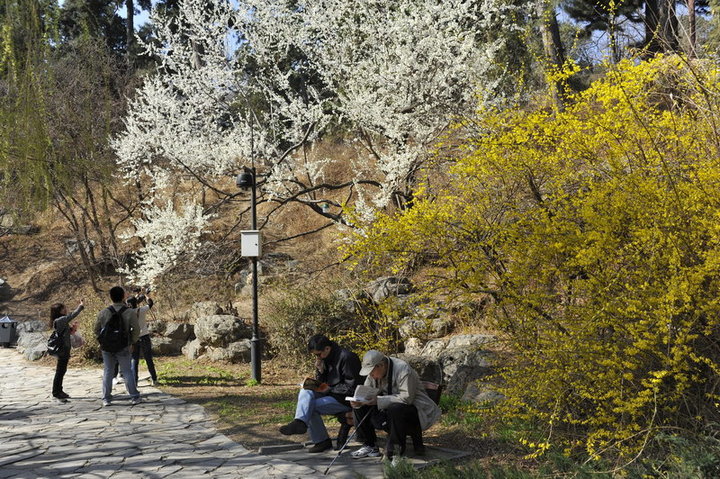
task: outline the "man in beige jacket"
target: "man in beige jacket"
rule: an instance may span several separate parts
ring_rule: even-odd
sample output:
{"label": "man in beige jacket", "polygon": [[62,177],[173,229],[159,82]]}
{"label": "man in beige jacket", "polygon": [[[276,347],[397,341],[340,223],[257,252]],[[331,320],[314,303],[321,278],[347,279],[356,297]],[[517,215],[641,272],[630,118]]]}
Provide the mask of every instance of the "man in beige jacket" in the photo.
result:
{"label": "man in beige jacket", "polygon": [[371,456],[376,457],[380,456],[376,441],[375,428],[384,430],[389,433],[385,454],[388,459],[405,454],[405,442],[408,435],[412,437],[413,447],[416,456],[426,453],[422,438],[422,431],[430,427],[439,419],[441,412],[436,403],[428,396],[418,375],[405,361],[387,356],[376,350],[370,350],[364,355],[361,367],[360,376],[367,376],[365,385],[378,389],[378,395],[365,401],[352,401],[351,405],[355,410],[355,424],[359,424],[359,430],[364,438],[364,445],[351,455],[356,458]]}

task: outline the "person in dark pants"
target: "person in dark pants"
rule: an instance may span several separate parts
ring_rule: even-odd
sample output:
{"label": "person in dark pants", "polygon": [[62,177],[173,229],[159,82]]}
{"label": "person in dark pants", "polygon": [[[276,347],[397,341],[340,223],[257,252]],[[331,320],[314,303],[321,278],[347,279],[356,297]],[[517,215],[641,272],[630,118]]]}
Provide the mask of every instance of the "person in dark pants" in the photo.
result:
{"label": "person in dark pants", "polygon": [[66,402],[70,397],[63,389],[63,383],[70,357],[71,345],[70,336],[74,331],[75,325],[70,325],[70,322],[85,308],[82,299],[78,306],[72,313],[68,314],[67,307],[61,303],[56,303],[51,306],[50,311],[50,327],[55,329],[61,338],[63,346],[58,355],[56,369],[52,389],[52,396],[60,402]]}
{"label": "person in dark pants", "polygon": [[[157,385],[157,375],[154,364],[152,352],[152,345],[150,336],[147,325],[147,313],[154,306],[154,301],[148,296],[138,296],[132,297],[127,300],[127,304],[132,308],[137,308],[138,312],[138,323],[140,330],[140,336],[137,342],[133,346],[131,356],[131,365],[137,385],[139,370],[139,362],[141,351],[146,363],[150,377],[150,385]],[[140,302],[147,300],[147,305],[138,308]]]}
{"label": "person in dark pants", "polygon": [[[299,393],[296,409],[295,419],[288,424],[281,427],[280,432],[285,435],[309,433],[313,445],[308,452],[319,453],[332,448],[332,443],[322,419],[321,415],[331,415],[342,414],[351,410],[350,406],[345,397],[352,396],[357,385],[361,379],[359,375],[360,361],[356,354],[340,346],[323,335],[319,334],[312,337],[308,343],[308,351],[316,357],[316,381],[321,387],[302,388]],[[348,425],[344,424],[339,435],[338,443],[344,442],[343,437],[347,437]]]}
{"label": "person in dark pants", "polygon": [[376,429],[385,430],[388,434],[385,456],[389,459],[405,455],[405,444],[408,434],[412,439],[415,455],[424,455],[425,449],[422,438],[422,431],[428,428],[439,419],[441,412],[436,403],[428,396],[418,375],[405,361],[387,356],[378,351],[370,350],[364,355],[360,375],[368,375],[364,384],[378,390],[377,396],[362,402],[351,401],[351,405],[355,410],[355,424],[359,424],[358,428],[364,438],[364,446],[350,454],[355,458],[380,456],[376,442]]}

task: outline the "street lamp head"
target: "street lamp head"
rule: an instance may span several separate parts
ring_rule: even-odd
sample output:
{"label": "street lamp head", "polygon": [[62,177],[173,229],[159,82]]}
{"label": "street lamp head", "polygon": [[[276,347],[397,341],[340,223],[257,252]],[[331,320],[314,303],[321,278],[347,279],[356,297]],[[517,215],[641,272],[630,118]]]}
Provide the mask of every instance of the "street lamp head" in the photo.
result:
{"label": "street lamp head", "polygon": [[252,188],[254,181],[254,177],[253,172],[246,168],[245,170],[236,177],[236,184],[238,188],[245,190]]}

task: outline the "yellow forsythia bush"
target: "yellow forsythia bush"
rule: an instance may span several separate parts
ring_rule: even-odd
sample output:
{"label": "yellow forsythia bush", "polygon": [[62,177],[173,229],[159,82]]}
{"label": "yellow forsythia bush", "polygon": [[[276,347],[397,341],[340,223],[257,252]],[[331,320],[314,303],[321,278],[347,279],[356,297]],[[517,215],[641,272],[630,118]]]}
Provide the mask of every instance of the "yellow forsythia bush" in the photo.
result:
{"label": "yellow forsythia bush", "polygon": [[650,435],[665,428],[699,428],[718,421],[720,290],[720,78],[716,69],[674,56],[641,63],[625,62],[613,67],[606,76],[575,97],[563,113],[545,109],[481,113],[477,121],[482,133],[465,147],[471,152],[452,166],[450,180],[439,187],[423,186],[411,210],[378,219],[358,236],[348,252],[398,270],[421,258],[432,273],[431,289],[468,301],[491,297],[493,325],[512,352],[501,372],[507,401],[497,410],[507,418],[525,420],[543,432],[531,440],[549,446],[582,447],[592,456],[635,454]]}

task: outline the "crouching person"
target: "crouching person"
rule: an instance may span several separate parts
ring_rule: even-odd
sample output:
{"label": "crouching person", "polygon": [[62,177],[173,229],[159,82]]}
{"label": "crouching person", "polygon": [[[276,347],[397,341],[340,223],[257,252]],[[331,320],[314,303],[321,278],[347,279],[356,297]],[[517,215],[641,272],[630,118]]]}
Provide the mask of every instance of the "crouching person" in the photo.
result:
{"label": "crouching person", "polygon": [[[357,385],[360,381],[360,360],[356,354],[340,346],[323,335],[319,334],[312,337],[308,343],[308,351],[316,357],[315,381],[306,381],[299,393],[294,421],[279,428],[282,434],[287,435],[308,433],[313,444],[308,452],[317,453],[333,448],[321,415],[334,415],[351,411],[350,406],[345,397],[352,396]],[[341,430],[338,441],[339,443],[343,435],[347,437],[347,431]],[[343,428],[350,428],[346,424]]]}
{"label": "crouching person", "polygon": [[385,455],[388,459],[404,455],[407,435],[411,437],[415,454],[422,455],[426,452],[422,437],[422,431],[430,427],[439,419],[441,412],[436,403],[428,396],[418,375],[405,361],[387,356],[376,350],[370,350],[364,355],[360,374],[367,377],[364,385],[378,389],[377,396],[363,402],[351,402],[351,406],[355,409],[355,423],[364,438],[364,445],[351,455],[356,458],[380,456],[379,449],[376,444],[376,429],[381,429],[388,433]]}

